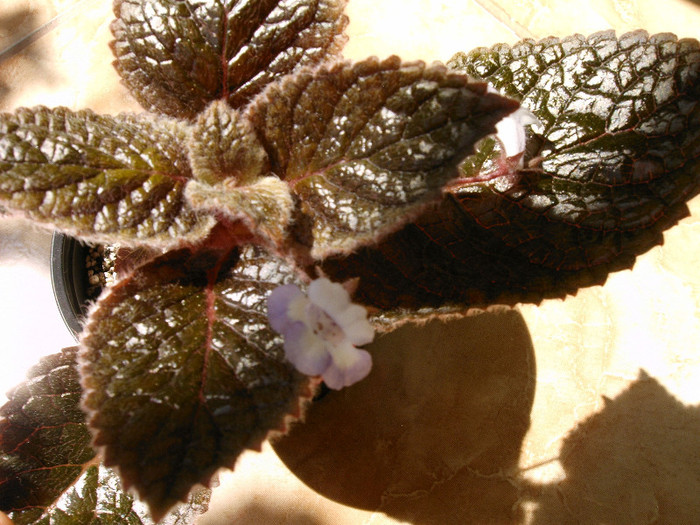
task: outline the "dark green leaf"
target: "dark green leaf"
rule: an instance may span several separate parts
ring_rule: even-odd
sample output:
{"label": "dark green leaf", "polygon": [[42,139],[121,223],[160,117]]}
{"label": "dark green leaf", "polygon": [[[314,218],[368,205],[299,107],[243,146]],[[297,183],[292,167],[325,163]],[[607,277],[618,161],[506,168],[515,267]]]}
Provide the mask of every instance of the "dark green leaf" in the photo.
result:
{"label": "dark green leaf", "polygon": [[86,464],[93,460],[95,454],[90,445],[90,437],[79,404],[81,393],[75,362],[76,349],[66,349],[63,353],[47,357],[28,372],[28,381],[15,388],[8,394],[9,402],[0,409],[0,451],[0,509],[6,512],[19,523],[28,523],[43,515],[45,510],[80,476]]}
{"label": "dark green leaf", "polygon": [[[523,175],[527,180],[518,185],[520,191],[493,183],[489,189],[505,195],[529,213],[590,231],[621,233],[649,228],[668,214],[668,210],[684,206],[685,199],[696,190],[698,161],[700,154],[700,113],[698,77],[700,73],[700,46],[696,40],[679,40],[668,34],[649,36],[642,31],[627,34],[617,39],[611,30],[586,38],[575,36],[561,41],[550,39],[537,43],[526,40],[508,51],[499,46],[491,50],[480,49],[452,61],[452,66],[470,74],[480,73],[487,80],[517,98],[543,122],[545,128],[535,140],[540,143],[539,150],[530,153],[541,160],[532,161],[533,173]],[[592,254],[586,253],[586,246],[576,255],[571,253],[532,258],[546,259],[546,265],[568,268],[588,266],[600,259],[599,247],[594,245]]]}
{"label": "dark green leaf", "polygon": [[192,119],[212,101],[223,98],[233,107],[241,107],[269,83],[303,65],[315,64],[338,53],[345,42],[343,32],[348,20],[343,13],[346,0],[297,0],[292,2],[275,0],[116,0],[114,4],[116,19],[111,28],[116,40],[112,43],[116,69],[135,97],[146,109],[181,118]]}
{"label": "dark green leaf", "polygon": [[[122,490],[119,478],[115,472],[101,465],[92,465],[87,467],[76,481],[48,508],[36,519],[29,518],[29,514],[19,513],[11,514],[16,524],[47,525],[154,525],[143,505],[139,505],[132,496]],[[210,491],[203,489],[192,496],[190,500],[160,521],[160,525],[191,525],[196,517],[208,509]]]}
{"label": "dark green leaf", "polygon": [[[512,48],[502,45],[455,57],[450,64],[468,74],[480,76],[518,99],[543,122],[543,129],[530,136],[523,170],[509,171],[492,139],[482,142],[479,153],[464,164],[465,177],[452,186],[438,208],[433,209],[377,247],[327,262],[323,269],[337,280],[360,275],[359,299],[381,308],[464,307],[540,300],[546,297],[560,297],[583,286],[603,283],[609,272],[632,266],[635,257],[662,241],[662,232],[688,213],[686,201],[697,194],[700,177],[700,46],[696,40],[679,40],[671,35],[651,36],[639,31],[616,39],[611,31],[590,36],[520,42]],[[467,177],[477,175],[491,181],[476,183]]]}
{"label": "dark green leaf", "polygon": [[374,242],[412,218],[429,202],[438,197],[443,186],[458,175],[457,164],[472,152],[476,141],[494,131],[496,122],[517,108],[517,102],[485,92],[485,84],[469,84],[465,76],[449,73],[440,65],[426,66],[421,62],[404,64],[395,56],[382,62],[372,59],[352,65],[346,62],[303,71],[271,86],[246,109],[271,159],[273,172],[286,181],[302,202],[302,211],[311,219],[312,255],[319,258],[333,253],[350,251],[359,245]]}
{"label": "dark green leaf", "polygon": [[70,488],[38,519],[26,522],[16,520],[16,523],[30,523],[34,525],[105,525],[109,524],[148,525],[153,523],[133,508],[133,498],[121,491],[118,478],[112,471],[101,466],[93,465],[88,467]]}
{"label": "dark green leaf", "polygon": [[196,216],[183,200],[182,191],[191,174],[185,149],[186,139],[184,130],[174,122],[163,120],[149,120],[126,116],[99,116],[88,110],[73,112],[65,108],[50,109],[39,107],[0,115],[0,201],[8,208],[41,222],[52,224],[74,235],[96,241],[118,242],[124,245],[147,244],[170,246],[202,238],[213,225],[214,218]]}
{"label": "dark green leaf", "polygon": [[[0,409],[0,509],[7,513],[17,525],[43,525],[122,524],[149,525],[153,523],[128,494],[122,491],[118,477],[110,470],[100,465],[90,444],[91,438],[80,404],[81,392],[76,362],[77,348],[69,348],[58,354],[46,357],[29,372],[27,381],[9,392],[9,402]],[[166,518],[164,524],[177,525],[190,525],[194,516],[203,513],[208,507],[209,491],[199,491],[191,500]]]}
{"label": "dark green leaf", "polygon": [[87,463],[93,461],[95,454],[90,445],[91,438],[80,405],[81,389],[75,362],[76,348],[45,358],[28,372],[28,380],[8,393],[9,401],[0,410],[0,510],[9,514],[18,523],[32,523],[44,514],[61,494],[79,478]]}
{"label": "dark green leaf", "polygon": [[269,291],[280,284],[295,281],[291,270],[280,262],[250,248],[242,253],[215,248],[225,243],[212,242],[210,250],[171,252],[137,269],[129,278],[114,285],[92,310],[82,342],[83,383],[87,392],[84,401],[95,436],[94,444],[102,450],[106,465],[117,465],[125,486],[136,488],[156,519],[200,482],[206,485],[219,466],[231,467],[244,448],[257,448],[269,431],[282,428],[285,416],[298,410],[299,395],[307,395],[307,380],[285,360],[280,339],[268,326],[265,302]]}

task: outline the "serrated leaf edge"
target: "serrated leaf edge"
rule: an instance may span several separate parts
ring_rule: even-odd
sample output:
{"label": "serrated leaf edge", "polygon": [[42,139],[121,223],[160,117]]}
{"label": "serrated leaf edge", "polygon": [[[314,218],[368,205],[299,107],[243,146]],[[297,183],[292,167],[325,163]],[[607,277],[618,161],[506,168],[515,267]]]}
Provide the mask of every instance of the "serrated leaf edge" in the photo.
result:
{"label": "serrated leaf edge", "polygon": [[[119,464],[111,457],[107,446],[99,444],[101,433],[99,429],[93,427],[92,423],[98,411],[90,408],[86,402],[92,390],[87,379],[91,372],[92,364],[82,356],[88,352],[84,342],[90,337],[90,322],[93,312],[97,311],[101,299],[108,297],[119,284],[119,282],[103,291],[98,300],[89,307],[86,317],[87,321],[80,335],[77,357],[77,365],[83,394],[81,400],[81,408],[85,414],[87,427],[92,436],[92,446],[103,465],[114,469],[118,474],[124,491],[132,493],[134,497],[142,501],[141,495],[134,481],[124,474]],[[255,437],[245,449],[261,452],[263,443],[267,440],[286,434],[290,426],[294,421],[303,420],[306,408],[315,395],[320,381],[314,378],[306,378],[306,382],[300,385],[298,396],[291,400],[286,412],[280,419],[277,427],[268,429],[259,436]],[[219,471],[224,468],[234,471],[239,456],[231,457],[225,463],[203,474],[197,483],[205,487],[211,487]],[[165,509],[153,509],[149,504],[149,511],[153,520],[158,524],[175,504],[185,503],[196,484],[193,484],[189,491],[176,501],[171,502]]]}

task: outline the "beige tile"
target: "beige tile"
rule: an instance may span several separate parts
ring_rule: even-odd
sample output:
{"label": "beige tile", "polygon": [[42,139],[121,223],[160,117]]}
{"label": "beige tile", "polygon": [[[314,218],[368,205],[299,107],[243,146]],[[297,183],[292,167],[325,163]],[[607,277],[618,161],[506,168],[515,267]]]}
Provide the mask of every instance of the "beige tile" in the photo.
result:
{"label": "beige tile", "polygon": [[[581,291],[574,298],[518,308],[522,327],[507,325],[497,314],[486,314],[485,321],[502,330],[503,352],[515,351],[511,368],[493,369],[494,356],[483,355],[451,365],[455,371],[469,363],[462,376],[446,376],[437,353],[433,361],[408,368],[387,358],[385,368],[378,367],[366,387],[338,396],[315,411],[323,415],[305,430],[310,452],[307,456],[286,458],[305,486],[266,445],[262,453],[246,453],[216,492],[211,514],[201,523],[238,523],[341,524],[410,522],[431,525],[465,524],[466,509],[496,518],[519,501],[517,521],[536,523],[651,522],[654,518],[673,523],[700,522],[692,502],[700,472],[697,462],[700,359],[700,251],[696,248],[700,227],[700,199],[692,203],[692,215],[667,233],[665,244],[640,257],[634,269],[612,275],[606,285]],[[620,33],[641,27],[652,33],[670,31],[684,37],[700,37],[700,9],[697,2],[681,0],[528,0],[350,0],[347,57],[402,55],[405,59],[447,60],[457,51],[533,36],[587,34],[612,27]],[[136,108],[110,66],[109,39],[110,1],[94,0],[16,57],[0,63],[0,110],[37,104],[89,107],[104,113]],[[11,20],[11,25],[0,25],[0,50],[76,3],[68,0],[1,0],[0,21]],[[455,322],[445,326],[437,346],[462,340],[479,349],[479,337]],[[530,353],[536,366],[534,386],[522,380],[522,359]],[[522,397],[500,404],[494,413],[481,412],[518,386]],[[353,496],[366,503],[363,510],[347,506]],[[514,431],[513,421],[530,420],[530,427]],[[381,375],[387,371],[404,376],[396,383]],[[368,474],[350,479],[353,469]],[[460,388],[458,377],[473,378]],[[507,444],[499,454],[492,444]],[[390,418],[404,427],[391,428]],[[472,420],[461,418],[471,409]],[[344,484],[357,492],[342,491]]]}
{"label": "beige tile", "polygon": [[56,106],[61,105],[76,109],[87,107],[99,112],[114,113],[123,110],[138,110],[139,108],[119,83],[119,79],[111,65],[112,57],[106,45],[112,38],[108,28],[112,16],[111,3],[98,0],[84,0],[80,2],[22,2],[14,0],[0,7],[0,19],[15,16],[23,21],[11,35],[6,28],[4,37],[0,44],[0,49],[15,43],[45,24],[55,20],[50,30],[21,52],[7,60],[0,61],[0,82],[4,89],[4,95],[0,97],[0,109],[38,105]]}

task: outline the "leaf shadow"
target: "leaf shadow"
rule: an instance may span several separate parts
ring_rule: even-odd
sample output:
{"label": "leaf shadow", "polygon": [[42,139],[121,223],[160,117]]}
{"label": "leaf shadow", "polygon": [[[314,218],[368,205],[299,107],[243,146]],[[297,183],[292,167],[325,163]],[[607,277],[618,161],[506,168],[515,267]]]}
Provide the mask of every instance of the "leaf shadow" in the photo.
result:
{"label": "leaf shadow", "polygon": [[559,458],[567,477],[558,483],[531,488],[530,496],[536,505],[531,524],[536,525],[575,523],[579,524],[616,523],[700,523],[700,410],[699,406],[686,406],[671,395],[659,382],[642,371],[630,387],[612,400],[606,399],[605,408],[579,424],[564,441]]}
{"label": "leaf shadow", "polygon": [[288,435],[273,442],[276,453],[294,474],[317,493],[343,504],[372,511],[381,511],[394,518],[418,525],[439,525],[469,523],[531,523],[535,525],[578,523],[700,523],[700,406],[685,406],[645,371],[618,397],[606,399],[604,408],[579,424],[565,439],[558,457],[566,475],[562,481],[540,485],[523,478],[518,466],[535,392],[535,360],[531,339],[523,318],[517,311],[484,314],[447,323],[431,322],[422,327],[406,326],[379,338],[372,347],[376,367],[367,379],[344,391],[329,393],[309,408],[305,422],[292,426]]}
{"label": "leaf shadow", "polygon": [[369,377],[351,388],[329,394],[309,407],[305,423],[293,426],[288,434],[272,444],[276,452],[293,473],[318,493],[344,504],[368,510],[378,510],[404,521],[427,525],[480,522],[517,522],[518,490],[508,477],[516,474],[523,438],[529,427],[535,384],[535,365],[532,341],[524,320],[519,312],[510,310],[497,313],[486,313],[445,323],[434,321],[420,327],[408,325],[380,337],[372,346],[374,368]]}

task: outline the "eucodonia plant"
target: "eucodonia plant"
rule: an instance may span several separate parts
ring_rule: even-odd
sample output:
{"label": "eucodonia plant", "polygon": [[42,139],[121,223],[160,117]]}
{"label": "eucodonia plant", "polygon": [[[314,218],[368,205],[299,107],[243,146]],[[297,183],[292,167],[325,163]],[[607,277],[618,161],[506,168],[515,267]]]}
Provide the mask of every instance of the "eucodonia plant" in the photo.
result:
{"label": "eucodonia plant", "polygon": [[[25,108],[0,116],[0,208],[90,241],[144,249],[151,255],[102,293],[86,320],[79,347],[45,359],[11,395],[0,422],[0,507],[18,523],[45,523],[57,516],[106,516],[129,523],[148,522],[130,497],[118,491],[110,466],[116,466],[124,488],[134,488],[156,521],[222,467],[231,467],[244,448],[257,448],[271,431],[281,431],[322,379],[332,389],[345,387],[371,373],[371,350],[356,348],[371,342],[375,332],[415,318],[465,312],[472,308],[561,297],[581,287],[603,282],[609,272],[632,266],[635,257],[661,241],[663,231],[687,213],[686,201],[698,192],[700,145],[700,46],[697,41],[637,32],[617,37],[611,32],[482,48],[455,57],[446,65],[371,58],[354,64],[342,59],[345,0],[114,0],[114,66],[146,114],[111,116],[59,108]],[[177,524],[187,513],[166,518]]]}

